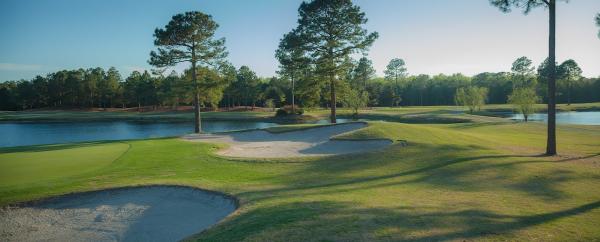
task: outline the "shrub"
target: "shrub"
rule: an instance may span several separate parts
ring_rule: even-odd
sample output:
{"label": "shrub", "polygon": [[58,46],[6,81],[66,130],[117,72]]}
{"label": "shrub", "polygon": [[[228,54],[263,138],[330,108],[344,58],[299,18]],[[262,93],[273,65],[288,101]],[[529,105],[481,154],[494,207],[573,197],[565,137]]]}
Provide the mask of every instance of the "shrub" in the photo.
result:
{"label": "shrub", "polygon": [[277,117],[281,117],[289,115],[302,115],[304,112],[305,111],[297,106],[294,107],[294,109],[295,113],[292,113],[292,106],[290,105],[286,105],[281,108],[277,110],[276,115]]}
{"label": "shrub", "polygon": [[457,88],[455,95],[455,101],[457,105],[467,106],[471,114],[475,111],[479,111],[481,107],[485,104],[486,97],[489,89],[481,87],[470,86],[465,88]]}
{"label": "shrub", "polygon": [[275,107],[274,100],[272,99],[267,99],[266,101],[265,99],[264,107],[267,108],[272,109],[274,112]]}
{"label": "shrub", "polygon": [[284,110],[280,108],[280,110],[279,108],[276,112],[276,117],[280,117],[287,116],[287,112]]}
{"label": "shrub", "polygon": [[513,104],[514,108],[524,116],[524,121],[527,122],[529,115],[535,112],[535,104],[539,103],[540,99],[536,92],[534,88],[518,88],[513,90],[513,93],[509,95],[508,100],[509,104]]}

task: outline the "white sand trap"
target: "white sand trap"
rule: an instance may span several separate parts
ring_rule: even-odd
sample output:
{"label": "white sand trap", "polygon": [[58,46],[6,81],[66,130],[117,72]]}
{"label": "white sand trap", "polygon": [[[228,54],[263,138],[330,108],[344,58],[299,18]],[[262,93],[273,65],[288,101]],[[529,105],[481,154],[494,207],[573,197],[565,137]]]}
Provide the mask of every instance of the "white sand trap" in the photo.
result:
{"label": "white sand trap", "polygon": [[5,208],[0,210],[0,241],[177,241],[199,232],[218,222],[236,209],[235,201],[220,195],[187,187],[171,186],[148,186],[150,187],[124,188],[68,195],[45,200],[19,208]]}
{"label": "white sand trap", "polygon": [[380,149],[393,143],[388,140],[330,140],[330,137],[365,127],[366,123],[347,123],[341,124],[280,133],[273,133],[263,130],[258,130],[220,134],[194,134],[183,136],[184,139],[193,141],[230,144],[228,148],[220,150],[217,153],[224,156],[237,157],[260,158],[276,158],[295,157],[312,156],[335,155],[370,151]]}

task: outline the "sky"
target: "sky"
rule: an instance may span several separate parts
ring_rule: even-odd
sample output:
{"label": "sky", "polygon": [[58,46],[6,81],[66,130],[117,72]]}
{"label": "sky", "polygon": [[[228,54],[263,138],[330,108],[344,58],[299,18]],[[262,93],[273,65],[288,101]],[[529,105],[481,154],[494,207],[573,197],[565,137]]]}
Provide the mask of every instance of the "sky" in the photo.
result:
{"label": "sky", "polygon": [[[114,65],[125,77],[135,70],[152,69],[147,63],[153,44],[153,29],[166,25],[173,15],[187,11],[200,11],[210,14],[220,26],[215,37],[225,37],[230,61],[236,66],[247,65],[259,75],[265,77],[274,75],[279,65],[273,55],[282,36],[296,26],[297,10],[302,0],[56,0],[1,0],[0,5],[0,81],[27,79],[64,69],[99,67],[108,68]],[[520,56],[527,56],[537,65],[547,57],[547,10],[539,8],[524,16],[519,9],[504,14],[484,0],[353,0],[366,14],[369,20],[365,27],[370,31],[378,31],[380,36],[367,53],[380,77],[391,58],[403,58],[410,74],[462,73],[468,75],[484,72],[510,71],[511,63]],[[600,0],[573,0],[568,3],[559,2],[557,9],[557,62],[572,58],[580,64],[585,77],[600,77],[600,40],[593,18],[600,9]]]}

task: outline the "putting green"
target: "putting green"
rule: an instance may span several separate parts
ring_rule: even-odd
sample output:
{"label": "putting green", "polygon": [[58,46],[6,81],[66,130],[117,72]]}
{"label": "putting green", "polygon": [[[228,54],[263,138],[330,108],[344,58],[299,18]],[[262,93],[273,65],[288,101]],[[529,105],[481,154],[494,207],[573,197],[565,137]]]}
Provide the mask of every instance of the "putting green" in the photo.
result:
{"label": "putting green", "polygon": [[0,151],[0,183],[3,186],[15,186],[24,185],[28,183],[38,183],[51,182],[55,179],[61,179],[79,175],[105,167],[123,154],[129,148],[129,144],[116,142],[108,143],[95,142],[95,143],[66,144],[58,145],[47,145],[23,148],[17,148],[7,149]]}

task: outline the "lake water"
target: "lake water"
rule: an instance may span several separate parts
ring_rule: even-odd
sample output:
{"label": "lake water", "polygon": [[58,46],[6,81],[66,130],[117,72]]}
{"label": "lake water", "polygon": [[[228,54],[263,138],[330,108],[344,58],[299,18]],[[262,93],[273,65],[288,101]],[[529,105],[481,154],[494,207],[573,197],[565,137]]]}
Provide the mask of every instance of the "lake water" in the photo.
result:
{"label": "lake water", "polygon": [[[177,136],[193,132],[193,122],[140,122],[118,121],[112,121],[110,122],[86,122],[42,123],[38,122],[32,123],[0,123],[0,147],[7,147],[46,144],[78,142],[87,141],[110,140],[137,139],[174,136]],[[250,129],[260,129],[278,125],[276,123],[262,122],[234,121],[202,121],[202,130],[205,132],[219,132]]]}
{"label": "lake water", "polygon": [[[557,112],[556,117],[556,122],[559,124],[568,124],[591,125],[600,125],[600,111],[591,111],[589,112]],[[529,116],[529,120],[536,121],[542,121],[547,122],[547,114],[543,113],[537,113]],[[523,120],[523,115],[519,114],[515,114],[511,116],[511,119],[519,120]]]}

